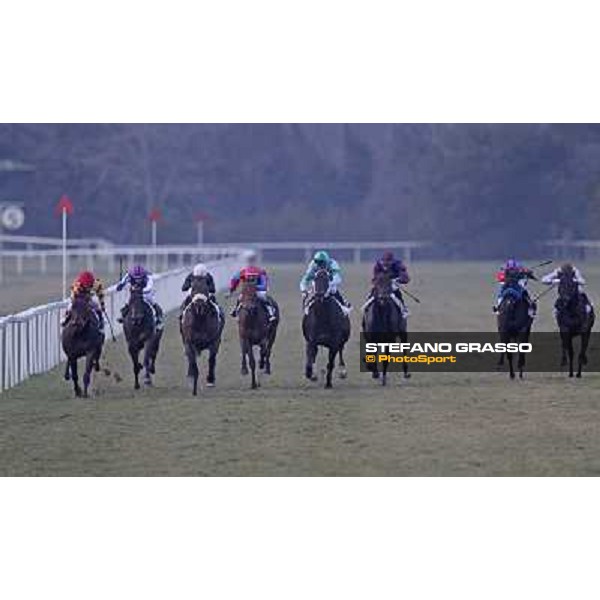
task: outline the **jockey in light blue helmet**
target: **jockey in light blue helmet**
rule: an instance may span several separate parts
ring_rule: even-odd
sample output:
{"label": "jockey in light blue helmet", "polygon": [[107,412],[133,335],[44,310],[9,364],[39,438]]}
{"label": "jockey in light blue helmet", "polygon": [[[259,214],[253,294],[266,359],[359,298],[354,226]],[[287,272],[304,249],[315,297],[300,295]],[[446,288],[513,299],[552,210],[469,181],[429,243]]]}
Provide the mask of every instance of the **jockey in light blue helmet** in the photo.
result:
{"label": "jockey in light blue helmet", "polygon": [[350,312],[351,305],[343,297],[339,289],[342,282],[341,270],[339,265],[325,250],[320,250],[315,253],[308,266],[300,282],[300,290],[305,298],[314,279],[315,275],[319,269],[324,268],[329,272],[330,282],[329,291],[330,295],[336,299],[345,314]]}

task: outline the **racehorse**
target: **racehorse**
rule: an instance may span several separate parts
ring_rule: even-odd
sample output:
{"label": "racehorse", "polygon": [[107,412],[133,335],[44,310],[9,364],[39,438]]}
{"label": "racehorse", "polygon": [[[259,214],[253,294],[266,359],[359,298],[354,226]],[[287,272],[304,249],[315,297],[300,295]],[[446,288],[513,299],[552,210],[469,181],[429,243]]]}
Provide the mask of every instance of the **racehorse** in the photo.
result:
{"label": "racehorse", "polygon": [[325,347],[329,350],[325,388],[332,388],[332,374],[335,364],[335,356],[339,353],[340,378],[346,378],[346,371],[343,356],[343,349],[350,336],[350,321],[348,317],[342,310],[336,299],[329,294],[330,278],[327,269],[321,267],[315,274],[312,289],[312,297],[307,302],[302,324],[303,334],[306,341],[306,354],[305,377],[313,381],[317,380],[313,373],[313,368],[319,346]]}
{"label": "racehorse", "polygon": [[[144,300],[143,289],[139,286],[133,286],[130,293],[129,308],[123,323],[123,329],[133,366],[134,378],[134,389],[140,389],[139,376],[140,371],[144,368],[144,384],[148,386],[152,385],[152,379],[151,375],[155,373],[155,365],[163,331],[156,328],[154,312],[151,306]],[[144,350],[143,367],[139,360],[139,353]]]}
{"label": "racehorse", "polygon": [[[529,305],[524,295],[511,291],[505,294],[498,307],[497,320],[500,342],[505,343],[527,343],[529,339],[533,319],[529,313]],[[522,378],[525,364],[525,354],[519,351],[517,365],[520,378]],[[506,356],[508,361],[511,380],[515,378],[515,372],[513,362],[513,354],[507,351]],[[502,366],[504,355],[502,355],[498,364]]]}
{"label": "racehorse", "polygon": [[[72,379],[76,397],[88,397],[92,369],[99,371],[99,362],[104,341],[104,335],[100,327],[99,317],[91,303],[90,299],[83,296],[77,296],[73,301],[70,311],[70,317],[63,329],[61,337],[62,346],[67,358],[67,362],[64,376],[65,380]],[[79,384],[77,360],[85,355],[86,361],[83,379],[83,394]]]}
{"label": "racehorse", "polygon": [[208,361],[208,374],[206,380],[207,386],[213,387],[216,381],[215,372],[217,356],[221,341],[225,320],[223,311],[217,308],[210,299],[210,294],[206,277],[196,277],[192,286],[191,300],[182,313],[180,330],[185,351],[188,362],[188,372],[187,377],[191,380],[193,395],[197,395],[199,372],[197,361],[203,350],[208,350],[209,354]]}
{"label": "racehorse", "polygon": [[241,374],[247,376],[249,363],[251,375],[251,387],[255,390],[259,385],[256,375],[256,364],[253,347],[259,345],[260,351],[259,368],[267,375],[271,373],[271,365],[270,360],[272,349],[276,336],[279,319],[279,308],[273,299],[269,299],[275,309],[276,319],[270,322],[266,309],[257,294],[256,286],[246,281],[242,289],[238,313],[238,327],[241,351]]}
{"label": "racehorse", "polygon": [[[406,342],[408,337],[407,332],[407,319],[402,314],[401,308],[395,303],[392,297],[393,292],[392,281],[387,273],[379,273],[373,280],[373,299],[365,308],[363,314],[363,331],[365,335],[365,341],[388,342]],[[366,363],[374,379],[378,379],[380,374],[376,363]],[[387,361],[383,363],[382,371],[381,384],[386,385],[388,365]],[[404,378],[409,378],[407,362],[402,362]]]}
{"label": "racehorse", "polygon": [[558,293],[558,298],[556,302],[556,318],[561,338],[562,353],[561,366],[569,365],[569,377],[573,377],[574,347],[573,341],[575,337],[581,337],[576,377],[580,378],[582,374],[582,366],[588,363],[586,353],[595,319],[594,311],[585,294],[580,292],[578,283],[574,280],[574,271],[566,269],[561,271],[559,276]]}

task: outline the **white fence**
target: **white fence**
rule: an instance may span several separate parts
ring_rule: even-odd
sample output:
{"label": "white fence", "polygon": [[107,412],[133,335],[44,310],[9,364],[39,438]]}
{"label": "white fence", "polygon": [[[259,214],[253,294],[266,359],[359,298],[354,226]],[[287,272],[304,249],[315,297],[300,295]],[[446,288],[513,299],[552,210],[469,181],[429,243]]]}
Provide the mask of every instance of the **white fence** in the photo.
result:
{"label": "white fence", "polygon": [[[242,245],[221,244],[209,245],[110,246],[105,246],[69,248],[68,255],[69,261],[93,270],[99,267],[112,274],[117,273],[120,259],[131,263],[137,258],[157,271],[184,265],[194,261],[196,256],[204,256],[216,260],[245,248],[251,247],[257,251],[261,260],[263,253],[271,253],[279,251],[291,251],[296,253],[298,258],[307,262],[315,250],[321,249],[350,251],[354,262],[358,263],[367,251],[387,249],[399,250],[408,263],[413,256],[414,251],[431,247],[430,241],[399,241],[343,242],[308,242],[304,241],[292,242],[254,242]],[[62,251],[58,249],[11,248],[0,251],[0,262],[13,268],[18,275],[22,275],[27,266],[32,267],[43,274],[47,273],[53,260],[57,265],[62,258]]]}
{"label": "white fence", "polygon": [[[64,358],[61,346],[61,324],[68,302],[64,300],[32,308],[20,313],[0,318],[0,393],[20,383],[32,375],[43,373],[57,366]],[[181,290],[182,281],[190,269],[183,267],[155,275],[155,284],[158,301],[166,312],[176,309],[182,302],[185,295]],[[214,277],[217,290],[224,290],[231,275],[245,263],[246,252],[238,248],[223,259],[206,262]],[[118,335],[121,331],[121,327],[117,322],[121,306],[128,302],[127,290],[117,291],[114,285],[107,290],[106,307],[107,313]],[[107,336],[109,332],[107,324]]]}

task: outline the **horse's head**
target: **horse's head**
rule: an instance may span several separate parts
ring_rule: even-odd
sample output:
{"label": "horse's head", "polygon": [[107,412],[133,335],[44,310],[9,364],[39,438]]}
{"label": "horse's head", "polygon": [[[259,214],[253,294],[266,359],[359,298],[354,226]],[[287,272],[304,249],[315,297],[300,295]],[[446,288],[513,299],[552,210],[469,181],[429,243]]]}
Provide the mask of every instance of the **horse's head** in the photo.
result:
{"label": "horse's head", "polygon": [[376,302],[380,304],[385,304],[389,299],[392,293],[392,285],[389,273],[379,272],[373,279],[373,296]]}
{"label": "horse's head", "polygon": [[193,293],[192,298],[190,305],[192,311],[198,316],[204,316],[207,312],[209,308],[209,297],[208,293],[203,293],[198,291],[198,292]]}
{"label": "horse's head", "polygon": [[192,296],[199,294],[206,296],[208,298],[210,291],[209,281],[206,275],[200,276],[194,276],[191,288]]}
{"label": "horse's head", "polygon": [[330,284],[330,277],[329,273],[327,269],[322,267],[316,271],[313,282],[313,290],[314,296],[317,301],[321,301],[329,294]]}
{"label": "horse's head", "polygon": [[240,299],[240,308],[242,308],[249,312],[254,312],[258,307],[258,299],[256,285],[251,282],[245,282],[242,288]]}
{"label": "horse's head", "polygon": [[130,294],[129,309],[128,319],[135,325],[140,325],[146,317],[147,307],[143,295],[143,289],[139,286],[132,286]]}
{"label": "horse's head", "polygon": [[578,296],[579,290],[578,284],[575,277],[575,271],[571,265],[566,265],[561,268],[559,276],[558,293],[559,299],[566,304],[570,303],[575,298]]}
{"label": "horse's head", "polygon": [[70,310],[71,314],[69,325],[76,330],[81,330],[89,323],[93,316],[90,296],[81,294],[75,297]]}

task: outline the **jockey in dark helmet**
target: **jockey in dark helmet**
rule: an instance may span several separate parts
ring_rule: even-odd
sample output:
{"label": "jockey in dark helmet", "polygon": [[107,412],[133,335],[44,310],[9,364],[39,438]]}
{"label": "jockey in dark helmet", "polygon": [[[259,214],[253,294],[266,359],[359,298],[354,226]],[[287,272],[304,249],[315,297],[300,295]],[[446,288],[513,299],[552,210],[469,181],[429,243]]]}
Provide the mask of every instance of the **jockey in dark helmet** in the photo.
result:
{"label": "jockey in dark helmet", "polygon": [[[559,283],[560,279],[563,274],[570,274],[572,277],[574,282],[578,284],[578,292],[584,296],[588,313],[592,311],[592,303],[584,290],[584,286],[586,282],[582,274],[579,269],[569,262],[565,262],[559,267],[542,277],[541,282],[547,285],[555,285]],[[556,300],[554,310],[556,315],[558,308],[558,299]]]}
{"label": "jockey in dark helmet", "polygon": [[518,298],[523,298],[528,302],[530,316],[534,318],[536,311],[536,305],[530,297],[527,288],[527,283],[529,279],[537,280],[532,270],[524,266],[514,258],[509,258],[501,269],[496,274],[496,279],[499,285],[493,310],[496,313],[502,300],[508,295],[513,295]]}
{"label": "jockey in dark helmet", "polygon": [[[401,291],[400,285],[409,283],[410,279],[406,266],[401,259],[396,258],[391,250],[384,252],[380,259],[375,262],[373,269],[373,279],[380,274],[388,274],[392,284],[392,299],[401,311],[403,317],[409,316],[408,310],[405,305]],[[372,289],[363,308],[369,307],[373,300],[373,291]]]}

